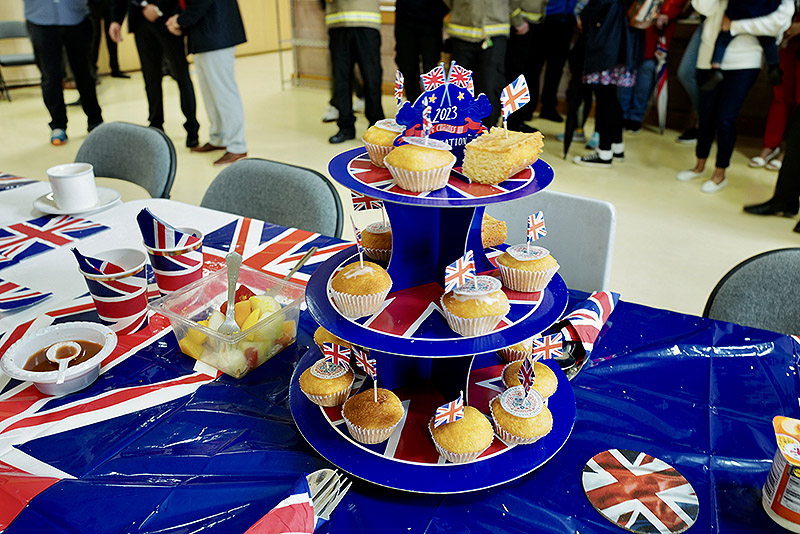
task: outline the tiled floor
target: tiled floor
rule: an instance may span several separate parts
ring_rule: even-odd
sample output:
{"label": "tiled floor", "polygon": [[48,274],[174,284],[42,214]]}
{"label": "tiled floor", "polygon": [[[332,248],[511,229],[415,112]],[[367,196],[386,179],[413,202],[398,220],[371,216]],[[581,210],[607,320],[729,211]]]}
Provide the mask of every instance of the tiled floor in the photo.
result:
{"label": "tiled floor", "polygon": [[[748,216],[741,211],[742,204],[764,200],[771,194],[776,173],[748,168],[745,161],[758,150],[758,139],[743,139],[729,170],[730,187],[712,196],[699,192],[701,180],[681,184],[675,180],[676,172],[690,167],[694,161],[692,147],[674,143],[676,132],[669,131],[663,136],[650,130],[626,139],[626,161],[606,171],[579,167],[562,158],[563,145],[554,139],[562,125],[547,121],[534,122],[546,135],[544,159],[553,166],[556,176],[552,189],[607,200],[617,207],[618,224],[611,287],[627,300],[700,315],[709,292],[729,268],[751,255],[775,248],[800,246],[800,234],[791,232],[796,221],[782,218]],[[326,139],[337,131],[335,126],[320,123],[329,96],[326,90],[294,87],[286,81],[282,90],[276,54],[240,58],[237,62],[237,77],[245,107],[249,155],[310,167],[327,174],[327,162],[337,153],[360,144],[356,141],[331,146]],[[12,103],[0,100],[0,170],[44,180],[47,167],[72,160],[86,132],[85,117],[79,108],[70,108],[69,143],[63,147],[50,147],[47,115],[38,87],[12,89]],[[211,164],[220,153],[193,154],[183,147],[185,139],[175,83],[167,78],[164,83],[167,112],[166,131],[173,138],[178,152],[178,171],[171,198],[198,205],[206,188],[220,170]],[[135,72],[130,80],[104,78],[98,90],[106,122],[118,120],[146,124],[147,108],[141,75]],[[201,104],[201,143],[206,141],[208,124]],[[384,98],[384,109],[390,116],[395,106],[392,97]],[[357,126],[360,135],[366,127],[366,120],[359,114]],[[583,153],[581,145],[574,144],[570,156]],[[66,99],[73,100],[78,93],[68,90]],[[285,53],[284,59],[289,66],[290,55]]]}

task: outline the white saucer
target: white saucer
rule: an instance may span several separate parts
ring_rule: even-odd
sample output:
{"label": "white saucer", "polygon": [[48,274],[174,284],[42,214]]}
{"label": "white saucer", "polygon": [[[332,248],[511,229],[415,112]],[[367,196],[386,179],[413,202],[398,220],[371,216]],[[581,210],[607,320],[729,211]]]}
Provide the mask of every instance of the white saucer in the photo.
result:
{"label": "white saucer", "polygon": [[65,215],[88,214],[106,209],[120,202],[121,196],[120,192],[112,188],[97,186],[98,202],[93,206],[79,210],[63,210],[57,207],[54,201],[52,192],[37,198],[33,203],[34,208],[44,213],[56,215]]}

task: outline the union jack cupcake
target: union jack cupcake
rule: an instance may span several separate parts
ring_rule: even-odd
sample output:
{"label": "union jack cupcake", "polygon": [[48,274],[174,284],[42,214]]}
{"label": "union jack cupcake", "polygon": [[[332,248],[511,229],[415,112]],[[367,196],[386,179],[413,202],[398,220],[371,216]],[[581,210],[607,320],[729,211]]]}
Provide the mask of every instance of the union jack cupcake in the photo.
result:
{"label": "union jack cupcake", "polygon": [[496,260],[504,286],[515,291],[524,292],[534,292],[544,290],[559,268],[557,261],[550,254],[548,250],[537,246],[528,246],[523,244],[510,247]]}
{"label": "union jack cupcake", "polygon": [[443,424],[434,428],[434,417],[429,423],[428,427],[435,447],[438,453],[449,462],[456,463],[463,463],[476,460],[493,442],[494,436],[491,424],[485,415],[472,406],[464,406],[464,417],[453,422]]}
{"label": "union jack cupcake", "polygon": [[376,393],[371,389],[363,391],[347,400],[343,406],[342,415],[351,436],[356,440],[365,444],[375,444],[383,442],[389,438],[403,417],[404,411],[402,403],[394,393],[384,388],[377,388],[377,403],[375,399]]}
{"label": "union jack cupcake", "polygon": [[526,397],[522,386],[517,386],[508,389],[490,402],[490,410],[498,437],[510,445],[534,443],[549,433],[553,425],[553,418],[541,395],[534,390],[530,391]]}

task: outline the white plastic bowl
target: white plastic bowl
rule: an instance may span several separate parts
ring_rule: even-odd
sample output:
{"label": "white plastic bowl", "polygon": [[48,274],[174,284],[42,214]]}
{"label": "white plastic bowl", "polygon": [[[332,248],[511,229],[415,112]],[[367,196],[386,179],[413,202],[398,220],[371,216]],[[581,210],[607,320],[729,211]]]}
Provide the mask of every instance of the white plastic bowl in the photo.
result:
{"label": "white plastic bowl", "polygon": [[[113,351],[117,343],[117,336],[111,329],[98,323],[82,322],[71,322],[51,326],[33,333],[27,334],[12,345],[1,358],[0,367],[5,374],[15,379],[33,382],[39,391],[47,395],[62,396],[85,388],[97,379],[102,361]],[[22,369],[26,362],[31,356],[40,350],[58,342],[84,339],[102,345],[102,349],[93,357],[77,365],[67,368],[64,382],[56,385],[57,371],[38,372]]]}

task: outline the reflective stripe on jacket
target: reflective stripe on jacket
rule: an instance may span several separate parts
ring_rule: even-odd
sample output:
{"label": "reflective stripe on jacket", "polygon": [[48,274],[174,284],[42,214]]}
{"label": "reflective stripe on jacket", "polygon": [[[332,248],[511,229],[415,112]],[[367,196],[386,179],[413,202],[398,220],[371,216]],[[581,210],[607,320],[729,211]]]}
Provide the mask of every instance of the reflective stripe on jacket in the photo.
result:
{"label": "reflective stripe on jacket", "polygon": [[510,32],[510,18],[513,4],[514,9],[519,7],[521,0],[445,0],[445,4],[450,8],[450,21],[447,27],[448,33],[452,37],[471,42],[481,42],[490,37],[499,36],[508,36]]}
{"label": "reflective stripe on jacket", "polygon": [[326,4],[326,9],[325,22],[328,28],[343,27],[367,27],[379,29],[381,22],[381,17],[379,9],[379,0],[328,0]]}

